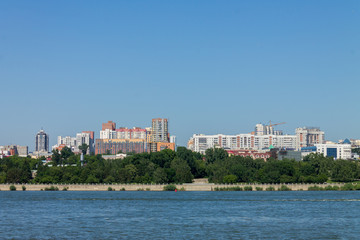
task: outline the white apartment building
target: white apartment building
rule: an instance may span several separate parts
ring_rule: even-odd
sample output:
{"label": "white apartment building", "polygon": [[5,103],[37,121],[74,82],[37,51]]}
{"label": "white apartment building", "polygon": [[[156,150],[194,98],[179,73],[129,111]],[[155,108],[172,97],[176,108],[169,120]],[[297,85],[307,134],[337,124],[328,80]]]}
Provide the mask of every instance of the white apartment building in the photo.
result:
{"label": "white apartment building", "polygon": [[58,136],[58,141],[56,145],[52,146],[52,149],[56,149],[57,148],[61,145],[64,145],[71,149],[74,152],[80,152],[79,148],[82,144],[86,144],[89,146],[88,150],[88,154],[93,152],[95,151],[94,146],[94,141],[91,137],[91,134],[89,133],[81,132],[83,133],[78,133],[77,132],[76,137],[64,136],[66,137]]}
{"label": "white apartment building", "polygon": [[268,135],[283,135],[283,132],[280,130],[275,130],[273,126],[269,125],[260,124],[256,124],[255,129],[255,135],[259,136]]}
{"label": "white apartment building", "polygon": [[94,145],[94,139],[92,139],[90,133],[86,133],[82,132],[83,133],[77,133],[76,136],[76,146],[74,150],[76,152],[80,152],[79,147],[83,144],[87,144],[89,147],[87,153],[89,154],[91,152],[95,152]]}
{"label": "white apartment building", "polygon": [[199,152],[204,154],[207,149],[216,147],[220,147],[225,149],[240,150],[240,149],[257,150],[267,149],[272,146],[276,148],[280,148],[295,149],[297,145],[297,139],[295,135],[257,135],[249,134],[227,135],[220,134],[214,135],[194,134],[192,138],[189,141],[188,148],[195,152]]}
{"label": "white apartment building", "polygon": [[335,158],[333,159],[351,159],[351,144],[315,144],[316,149],[317,153],[323,154],[325,156],[330,156]]}
{"label": "white apartment building", "polygon": [[176,136],[170,136],[170,143],[176,143]]}
{"label": "white apartment building", "polygon": [[101,130],[100,133],[100,139],[117,139],[117,132],[114,130],[108,129],[104,129],[106,130]]}
{"label": "white apartment building", "polygon": [[76,145],[76,137],[64,136],[66,137],[58,136],[57,146],[58,145],[59,145],[63,144],[69,147],[69,148],[77,146]]}

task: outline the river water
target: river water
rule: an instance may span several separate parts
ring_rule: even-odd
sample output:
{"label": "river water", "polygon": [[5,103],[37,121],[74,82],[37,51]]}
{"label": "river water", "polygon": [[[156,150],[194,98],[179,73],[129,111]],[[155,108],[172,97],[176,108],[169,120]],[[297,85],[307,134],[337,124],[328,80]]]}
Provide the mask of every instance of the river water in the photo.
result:
{"label": "river water", "polygon": [[294,192],[128,192],[38,192],[22,191],[10,192],[0,192],[0,239],[360,239],[360,192],[329,191],[323,192],[300,191]]}

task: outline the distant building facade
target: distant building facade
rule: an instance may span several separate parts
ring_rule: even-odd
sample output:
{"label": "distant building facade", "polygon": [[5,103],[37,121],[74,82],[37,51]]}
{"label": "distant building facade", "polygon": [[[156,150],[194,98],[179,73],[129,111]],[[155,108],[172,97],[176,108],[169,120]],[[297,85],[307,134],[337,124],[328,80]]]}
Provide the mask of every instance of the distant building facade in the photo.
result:
{"label": "distant building facade", "polygon": [[324,132],[319,129],[321,128],[315,127],[301,127],[303,128],[298,128],[295,130],[297,138],[298,145],[297,148],[299,149],[305,147],[310,147],[315,145],[316,144],[323,144],[325,141],[325,136]]}
{"label": "distant building facade", "polygon": [[49,152],[49,138],[48,134],[45,133],[44,130],[40,130],[36,135],[35,150],[37,152]]}
{"label": "distant building facade", "polygon": [[3,156],[12,156],[17,155],[21,157],[27,157],[28,155],[28,146],[12,145],[7,145],[5,146],[0,146],[0,155]]}
{"label": "distant building facade", "polygon": [[75,137],[65,136],[66,137],[58,136],[58,140],[57,144],[52,147],[52,149],[57,149],[60,151],[65,146],[69,148],[75,153],[80,153],[80,151],[79,147],[83,144],[87,144],[88,146],[87,154],[91,154],[95,152],[94,132],[92,131],[82,131],[81,133],[77,133]]}
{"label": "distant building facade", "polygon": [[282,131],[278,130],[274,130],[273,126],[280,124],[267,125],[261,124],[256,124],[254,132],[244,134],[230,135],[218,134],[214,135],[194,134],[188,142],[188,149],[204,154],[207,149],[217,147],[233,150],[265,150],[271,148],[276,148],[280,150],[295,150],[299,151],[303,147],[314,146],[315,144],[324,143],[324,132],[317,128],[304,127],[295,129],[296,135],[284,135]]}
{"label": "distant building facade", "polygon": [[216,147],[220,147],[225,149],[236,150],[244,149],[251,150],[259,150],[268,149],[272,146],[276,148],[296,149],[297,145],[296,140],[296,136],[292,135],[259,135],[249,134],[227,135],[220,134],[212,135],[194,134],[192,138],[188,141],[188,148],[193,151],[198,152],[204,154],[207,149]]}
{"label": "distant building facade", "polygon": [[266,151],[248,150],[226,150],[230,157],[231,156],[235,156],[250,157],[253,159],[262,159],[266,161],[267,159],[271,157],[271,155],[270,151]]}
{"label": "distant building facade", "polygon": [[123,127],[116,129],[116,124],[111,121],[102,124],[102,129],[100,132],[100,138],[95,140],[95,154],[116,154],[120,152],[126,153],[133,152],[138,153],[149,152],[153,152],[160,151],[164,149],[175,149],[175,143],[171,143],[168,130],[168,120],[166,119],[157,118],[152,120],[152,128],[146,128],[134,127],[130,129]]}
{"label": "distant building facade", "polygon": [[116,123],[115,123],[111,121],[106,122],[108,123],[103,123],[102,126],[102,130],[108,129],[113,130],[117,129],[116,128]]}
{"label": "distant building facade", "polygon": [[143,139],[96,139],[95,148],[95,153],[98,154],[110,154],[114,155],[120,153],[140,153],[149,152],[149,146],[147,142]]}
{"label": "distant building facade", "polygon": [[255,135],[259,136],[268,135],[283,135],[283,132],[280,130],[275,130],[273,126],[269,125],[260,124],[256,124],[255,129]]}
{"label": "distant building facade", "polygon": [[329,156],[334,158],[335,159],[350,159],[352,158],[351,151],[351,144],[315,144],[316,150],[316,152],[324,155],[325,156]]}
{"label": "distant building facade", "polygon": [[302,160],[302,156],[301,151],[285,150],[280,150],[276,152],[278,161],[279,160],[288,159],[293,159],[297,161],[301,161]]}
{"label": "distant building facade", "polygon": [[157,119],[152,119],[152,134],[151,141],[154,142],[168,142],[170,141],[169,137],[168,126],[168,120],[164,118],[155,118]]}

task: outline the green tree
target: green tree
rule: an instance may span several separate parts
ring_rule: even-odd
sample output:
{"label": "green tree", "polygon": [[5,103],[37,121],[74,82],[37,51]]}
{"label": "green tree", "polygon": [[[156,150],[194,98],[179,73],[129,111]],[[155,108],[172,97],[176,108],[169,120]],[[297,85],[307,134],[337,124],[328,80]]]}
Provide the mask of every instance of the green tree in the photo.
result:
{"label": "green tree", "polygon": [[193,175],[191,174],[191,170],[189,166],[186,161],[177,157],[175,157],[173,161],[171,163],[171,168],[175,170],[175,178],[174,180],[179,183],[191,183],[193,179]]}
{"label": "green tree", "polygon": [[168,181],[167,175],[163,168],[158,167],[154,172],[153,175],[153,181],[156,183],[167,183]]}
{"label": "green tree", "polygon": [[212,149],[207,149],[205,152],[205,158],[207,163],[210,164],[216,162],[214,161],[225,160],[228,156],[228,154],[224,149],[220,148],[210,148]]}
{"label": "green tree", "polygon": [[125,168],[126,178],[127,182],[133,182],[133,181],[135,178],[137,174],[137,168],[132,164],[128,164],[130,165],[126,165]]}
{"label": "green tree", "polygon": [[69,147],[65,146],[61,151],[60,154],[62,161],[64,160],[65,162],[62,162],[62,166],[63,165],[70,156],[74,155],[74,154]]}
{"label": "green tree", "polygon": [[224,176],[223,181],[225,183],[236,183],[237,181],[237,176],[232,174]]}
{"label": "green tree", "polygon": [[58,151],[59,150],[54,149],[52,150],[52,154],[51,158],[54,166],[55,166],[59,165],[61,160],[61,156]]}
{"label": "green tree", "polygon": [[86,156],[87,151],[89,146],[85,143],[83,143],[83,144],[79,146],[79,151],[80,149],[84,156],[85,154]]}

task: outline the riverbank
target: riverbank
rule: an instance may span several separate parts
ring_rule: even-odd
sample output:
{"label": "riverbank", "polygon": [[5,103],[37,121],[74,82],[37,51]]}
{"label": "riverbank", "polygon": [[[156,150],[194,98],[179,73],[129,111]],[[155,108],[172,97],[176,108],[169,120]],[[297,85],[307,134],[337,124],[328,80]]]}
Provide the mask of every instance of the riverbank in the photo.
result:
{"label": "riverbank", "polygon": [[[17,191],[22,191],[24,186],[27,191],[40,191],[48,189],[52,187],[57,188],[60,192],[61,190],[74,191],[108,191],[110,188],[114,191],[163,191],[165,184],[0,184],[0,191],[9,191],[11,185],[15,186]],[[302,191],[313,190],[315,186],[323,188],[330,187],[340,188],[344,186],[344,183],[318,184],[223,184],[201,183],[193,183],[191,184],[175,184],[177,188],[186,191],[204,191],[227,190],[238,189],[252,191],[277,191],[281,190]]]}

